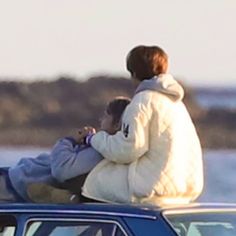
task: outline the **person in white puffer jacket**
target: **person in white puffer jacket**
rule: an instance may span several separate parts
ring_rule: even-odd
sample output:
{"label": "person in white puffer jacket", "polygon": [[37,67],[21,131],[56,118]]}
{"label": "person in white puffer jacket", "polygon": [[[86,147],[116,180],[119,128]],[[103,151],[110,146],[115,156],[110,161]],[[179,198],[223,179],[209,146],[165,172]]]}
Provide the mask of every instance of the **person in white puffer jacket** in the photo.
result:
{"label": "person in white puffer jacket", "polygon": [[87,136],[87,140],[95,150],[97,150],[104,158],[91,172],[88,176],[83,187],[83,195],[89,198],[107,202],[128,203],[148,203],[157,205],[176,204],[184,204],[195,200],[200,194],[203,188],[203,177],[202,154],[200,142],[194,126],[189,114],[185,106],[182,101],[184,95],[184,91],[180,84],[169,74],[167,74],[168,58],[166,54],[160,47],[154,46],[137,46],[129,52],[127,59],[127,69],[131,73],[132,79],[137,86],[135,94],[131,102],[127,107],[122,118],[122,129],[115,134],[111,135],[104,131],[100,131],[95,134]]}

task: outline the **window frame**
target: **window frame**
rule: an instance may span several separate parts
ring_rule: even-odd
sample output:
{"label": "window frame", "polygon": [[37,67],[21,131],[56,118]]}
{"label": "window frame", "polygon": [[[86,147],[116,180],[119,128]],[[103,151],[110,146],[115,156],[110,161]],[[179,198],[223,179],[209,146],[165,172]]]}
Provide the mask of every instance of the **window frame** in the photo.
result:
{"label": "window frame", "polygon": [[17,232],[18,226],[18,221],[16,216],[11,214],[6,213],[5,215],[5,213],[1,213],[0,215],[0,219],[3,218],[8,218],[5,223],[9,222],[12,224],[5,224],[0,227],[14,227],[14,230],[13,235],[15,236]]}
{"label": "window frame", "polygon": [[[214,214],[228,214],[233,213],[236,217],[236,208],[198,208],[200,209],[195,208],[197,209],[192,209],[174,210],[165,210],[161,212],[161,214],[164,219],[176,235],[179,235],[173,224],[173,223],[168,216],[172,216],[185,215],[185,216],[190,215],[188,216],[202,215],[207,214],[205,215]],[[190,224],[195,222],[194,221],[193,219],[192,222],[189,222]]]}
{"label": "window frame", "polygon": [[[92,223],[101,223],[112,224],[116,226],[116,229],[119,228],[124,235],[125,236],[130,236],[130,235],[124,228],[121,223],[115,220],[111,219],[103,219],[85,218],[66,217],[65,216],[61,217],[56,216],[54,217],[51,216],[46,218],[42,216],[40,217],[33,217],[26,220],[25,223],[23,232],[23,236],[26,236],[27,228],[27,227],[30,223],[37,222],[50,222],[50,221],[54,222],[58,221],[67,222],[72,222],[77,223],[75,222]],[[112,233],[115,235],[116,231]]]}

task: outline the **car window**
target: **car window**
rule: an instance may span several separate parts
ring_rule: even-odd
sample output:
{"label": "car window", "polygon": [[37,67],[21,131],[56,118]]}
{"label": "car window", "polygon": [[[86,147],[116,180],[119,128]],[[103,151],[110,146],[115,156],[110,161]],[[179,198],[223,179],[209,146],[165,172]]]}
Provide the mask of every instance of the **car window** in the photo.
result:
{"label": "car window", "polygon": [[40,235],[49,236],[62,236],[66,235],[75,236],[125,236],[125,235],[117,224],[112,222],[90,222],[72,221],[56,220],[58,221],[46,220],[40,221],[36,220],[38,221],[33,221],[29,222],[27,226],[25,235],[28,236],[42,236]]}
{"label": "car window", "polygon": [[220,212],[208,213],[200,213],[172,214],[167,214],[165,215],[170,223],[178,234],[178,235],[183,236],[213,236],[211,235],[218,236],[236,236],[236,213],[230,212]]}
{"label": "car window", "polygon": [[17,222],[15,217],[13,216],[5,215],[1,215],[0,218],[0,235],[3,236],[14,236],[16,228]]}

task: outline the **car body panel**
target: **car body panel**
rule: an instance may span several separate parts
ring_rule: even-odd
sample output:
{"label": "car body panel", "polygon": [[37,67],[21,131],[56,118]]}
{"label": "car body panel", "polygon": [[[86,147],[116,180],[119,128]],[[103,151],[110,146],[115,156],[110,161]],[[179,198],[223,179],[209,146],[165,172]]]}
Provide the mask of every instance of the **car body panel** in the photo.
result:
{"label": "car body panel", "polygon": [[[16,236],[20,236],[24,235],[29,236],[48,235],[52,231],[52,235],[66,235],[61,232],[70,232],[67,230],[77,230],[78,227],[87,229],[100,230],[97,234],[89,234],[89,230],[86,235],[101,235],[103,236],[110,235],[111,230],[115,235],[122,236],[150,236],[155,235],[174,236],[178,235],[176,231],[180,232],[179,225],[173,224],[173,217],[183,219],[185,215],[194,220],[194,216],[200,215],[201,219],[204,214],[211,216],[219,214],[223,214],[236,216],[236,205],[232,204],[190,204],[182,206],[158,207],[147,205],[135,205],[90,203],[71,205],[61,204],[0,204],[0,221],[9,223],[7,230],[12,230],[11,225],[17,225],[16,230]],[[191,230],[195,227],[195,229],[203,227],[199,222],[197,226],[193,224]],[[181,232],[180,235],[190,235],[185,232]],[[226,225],[221,222],[217,227]]]}

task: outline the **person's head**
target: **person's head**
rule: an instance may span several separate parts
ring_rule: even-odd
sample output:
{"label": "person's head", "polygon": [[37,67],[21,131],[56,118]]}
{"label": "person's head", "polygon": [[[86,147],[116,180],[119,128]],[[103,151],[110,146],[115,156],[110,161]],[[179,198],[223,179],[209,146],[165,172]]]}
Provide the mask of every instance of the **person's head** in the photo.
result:
{"label": "person's head", "polygon": [[166,73],[168,66],[168,57],[164,50],[157,46],[145,46],[141,45],[141,46],[134,47],[127,55],[126,64],[127,69],[130,73],[132,77],[132,78],[137,81],[133,81],[137,84],[146,79],[150,79],[154,76],[158,76],[159,74]]}
{"label": "person's head", "polygon": [[130,99],[126,97],[117,97],[108,103],[108,104],[101,119],[101,130],[103,130],[107,132],[112,135],[113,134],[115,134],[121,127],[121,118],[124,111],[126,107],[130,102]]}

